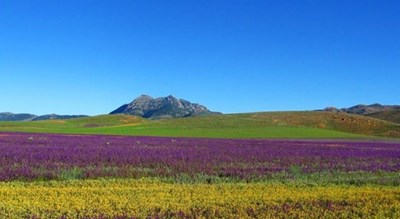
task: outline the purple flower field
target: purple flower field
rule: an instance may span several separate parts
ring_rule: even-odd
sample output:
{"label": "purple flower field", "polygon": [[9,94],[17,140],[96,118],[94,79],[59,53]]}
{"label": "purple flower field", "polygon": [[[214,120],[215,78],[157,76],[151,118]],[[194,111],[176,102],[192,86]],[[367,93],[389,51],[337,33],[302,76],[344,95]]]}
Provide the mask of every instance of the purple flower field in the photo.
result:
{"label": "purple flower field", "polygon": [[267,177],[277,173],[289,172],[296,168],[301,174],[324,172],[351,172],[355,171],[378,172],[390,172],[395,173],[400,171],[400,142],[363,142],[336,140],[252,140],[210,139],[180,138],[103,136],[13,133],[0,133],[0,181],[17,180],[58,179],[63,177],[88,178],[111,177],[133,178],[146,177],[176,177],[183,174],[189,176],[203,175],[219,177],[228,177],[240,179],[253,179]]}

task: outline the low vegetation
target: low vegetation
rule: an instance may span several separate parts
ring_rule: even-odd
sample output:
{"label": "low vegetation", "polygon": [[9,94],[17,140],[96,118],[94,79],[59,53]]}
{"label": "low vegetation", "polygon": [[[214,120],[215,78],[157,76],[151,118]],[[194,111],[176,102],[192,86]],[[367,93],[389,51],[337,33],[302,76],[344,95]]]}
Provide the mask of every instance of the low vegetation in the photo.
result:
{"label": "low vegetation", "polygon": [[400,165],[400,143],[391,141],[298,140],[238,139],[180,138],[121,136],[75,135],[0,132],[0,208],[0,218],[89,218],[93,219],[116,218],[302,218],[400,218]]}
{"label": "low vegetation", "polygon": [[399,187],[355,186],[303,186],[276,184],[248,183],[190,184],[173,184],[151,179],[132,180],[110,179],[102,179],[100,180],[80,180],[37,182],[23,183],[19,182],[5,183],[0,183],[0,214],[6,218],[119,218],[261,218],[381,218],[400,218],[400,212]]}
{"label": "low vegetation", "polygon": [[106,115],[75,119],[67,120],[54,120],[30,122],[0,122],[0,131],[40,132],[45,133],[95,134],[131,135],[142,136],[165,136],[231,138],[364,138],[369,136],[392,137],[400,137],[400,125],[373,118],[345,113],[319,112],[271,112],[267,113],[258,113],[215,115],[202,116],[174,119],[150,120],[139,117],[124,115]]}
{"label": "low vegetation", "polygon": [[387,110],[385,111],[384,111],[368,114],[368,116],[383,120],[389,121],[395,123],[400,124],[400,110]]}

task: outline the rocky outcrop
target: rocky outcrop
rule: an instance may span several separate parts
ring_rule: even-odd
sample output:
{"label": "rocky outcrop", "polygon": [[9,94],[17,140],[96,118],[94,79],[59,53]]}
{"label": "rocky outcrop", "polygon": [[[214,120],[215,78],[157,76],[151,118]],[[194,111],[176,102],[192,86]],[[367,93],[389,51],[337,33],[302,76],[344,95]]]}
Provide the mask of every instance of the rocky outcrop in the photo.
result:
{"label": "rocky outcrop", "polygon": [[142,95],[130,102],[129,104],[125,104],[110,113],[111,114],[126,114],[138,116],[146,118],[156,119],[169,118],[177,118],[216,113],[210,111],[204,106],[196,103],[192,103],[188,101],[183,99],[179,99],[171,95],[166,97],[153,98],[147,95]]}

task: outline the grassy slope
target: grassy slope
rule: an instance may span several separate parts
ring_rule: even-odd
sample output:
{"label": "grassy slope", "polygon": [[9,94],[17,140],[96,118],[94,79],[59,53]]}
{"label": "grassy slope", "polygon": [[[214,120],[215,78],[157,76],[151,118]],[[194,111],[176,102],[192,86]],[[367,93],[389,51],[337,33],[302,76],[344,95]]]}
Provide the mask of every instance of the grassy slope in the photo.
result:
{"label": "grassy slope", "polygon": [[366,135],[396,137],[400,137],[400,125],[398,125],[380,120],[367,117],[346,114],[325,112],[270,112],[268,113],[257,113],[218,115],[196,117],[177,119],[155,120],[148,120],[131,116],[121,115],[108,115],[67,120],[55,120],[31,122],[0,122],[0,131],[48,132],[53,133],[108,134],[127,135],[164,136],[200,137],[243,138],[357,138],[366,137]]}
{"label": "grassy slope", "polygon": [[400,110],[387,110],[383,111],[369,114],[367,116],[373,117],[379,119],[389,121],[391,122],[400,124]]}

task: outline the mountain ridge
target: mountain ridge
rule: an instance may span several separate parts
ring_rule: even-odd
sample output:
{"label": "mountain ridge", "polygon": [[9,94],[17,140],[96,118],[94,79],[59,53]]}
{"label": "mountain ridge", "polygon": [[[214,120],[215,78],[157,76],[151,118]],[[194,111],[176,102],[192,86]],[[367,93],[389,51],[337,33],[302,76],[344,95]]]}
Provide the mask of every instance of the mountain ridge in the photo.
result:
{"label": "mountain ridge", "polygon": [[113,111],[109,114],[123,114],[139,116],[145,118],[153,119],[174,118],[179,118],[195,116],[213,114],[219,114],[219,113],[210,111],[208,108],[203,105],[197,103],[193,103],[184,99],[179,99],[171,95],[164,97],[160,97],[154,98],[148,95],[143,94],[136,98],[131,102],[127,104],[124,104]]}
{"label": "mountain ridge", "polygon": [[89,117],[86,115],[63,115],[53,114],[37,115],[26,113],[15,113],[7,112],[3,112],[1,113],[0,114],[0,121],[34,121],[49,120],[68,119],[87,117]]}
{"label": "mountain ridge", "polygon": [[[122,105],[109,114],[122,114],[139,116],[143,118],[155,119],[170,118],[179,118],[213,114],[222,114],[220,113],[211,111],[204,106],[196,103],[192,103],[184,99],[179,99],[171,95],[163,97],[154,98],[148,95],[141,95],[130,103]],[[387,121],[394,123],[400,124],[400,105],[384,105],[377,103],[368,105],[360,104],[346,108],[327,107],[324,109],[314,111],[320,111],[340,113],[347,113],[370,117]],[[36,121],[43,120],[66,119],[70,119],[84,117],[89,117],[85,115],[61,115],[55,114],[37,115],[26,113],[20,113],[2,112],[0,115],[0,121]]]}
{"label": "mountain ridge", "polygon": [[327,107],[324,109],[318,111],[338,112],[344,112],[354,114],[362,115],[366,115],[382,111],[389,110],[400,110],[400,105],[384,105],[377,103],[376,103],[368,105],[364,104],[360,104],[356,105],[346,108],[338,108],[330,106],[331,107]]}

